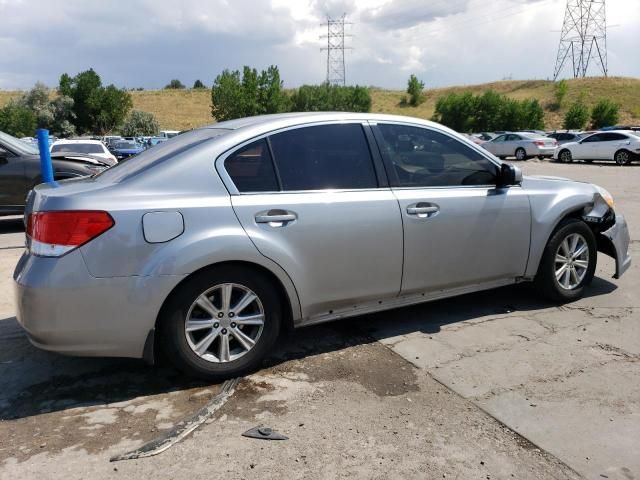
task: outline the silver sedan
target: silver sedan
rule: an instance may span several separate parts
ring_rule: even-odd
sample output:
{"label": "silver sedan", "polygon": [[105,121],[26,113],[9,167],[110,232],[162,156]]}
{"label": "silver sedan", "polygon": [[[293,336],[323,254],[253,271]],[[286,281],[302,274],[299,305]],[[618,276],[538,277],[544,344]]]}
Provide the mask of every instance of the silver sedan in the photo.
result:
{"label": "silver sedan", "polygon": [[26,205],[27,247],[14,272],[17,318],[36,347],[67,354],[145,358],[151,362],[159,348],[184,371],[214,380],[240,375],[258,367],[284,329],[319,323],[522,282],[533,282],[541,294],[557,302],[575,301],[587,290],[594,275],[598,250],[616,259],[615,278],[620,277],[630,265],[627,223],[616,211],[610,194],[598,186],[550,178],[523,177],[518,168],[501,162],[480,147],[442,125],[414,118],[382,115],[338,113],[301,113],[238,119],[187,132],[90,178],[40,185],[30,192]]}
{"label": "silver sedan", "polygon": [[487,150],[498,157],[502,159],[509,157],[514,157],[518,160],[526,160],[533,157],[548,158],[552,158],[558,144],[555,139],[543,136],[538,134],[525,132],[518,132],[516,133],[508,133],[502,134],[481,145]]}

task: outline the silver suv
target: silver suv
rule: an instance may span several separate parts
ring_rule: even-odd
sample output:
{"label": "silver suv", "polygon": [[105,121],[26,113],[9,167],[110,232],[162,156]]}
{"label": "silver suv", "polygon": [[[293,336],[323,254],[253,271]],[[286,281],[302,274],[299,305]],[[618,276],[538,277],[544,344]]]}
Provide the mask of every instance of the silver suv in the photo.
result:
{"label": "silver suv", "polygon": [[443,126],[414,118],[382,115],[338,113],[306,113],[245,118],[187,132],[91,178],[38,186],[29,195],[26,214],[28,246],[14,273],[19,320],[35,346],[67,354],[136,357],[152,361],[157,348],[162,348],[174,363],[190,373],[216,380],[242,374],[256,367],[273,348],[279,331],[531,280],[542,294],[560,303],[578,298],[593,278],[598,249],[616,259],[616,279],[630,266],[629,236],[624,217],[614,214],[612,195],[597,186],[554,178],[522,177],[520,171]]}

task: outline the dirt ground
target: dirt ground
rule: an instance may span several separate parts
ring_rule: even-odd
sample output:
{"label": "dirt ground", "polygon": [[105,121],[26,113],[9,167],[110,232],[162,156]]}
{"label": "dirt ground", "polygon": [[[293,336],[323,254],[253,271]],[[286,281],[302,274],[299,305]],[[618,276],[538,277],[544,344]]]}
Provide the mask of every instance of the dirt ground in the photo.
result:
{"label": "dirt ground", "polygon": [[[15,321],[10,277],[24,240],[20,220],[0,219],[0,479],[53,478],[145,478],[160,475],[166,478],[347,478],[476,478],[489,479],[640,478],[640,338],[637,252],[640,235],[640,167],[617,168],[611,165],[562,165],[531,161],[521,165],[526,173],[563,176],[595,182],[609,189],[631,224],[633,267],[621,280],[611,280],[613,262],[601,256],[597,276],[585,300],[558,308],[538,301],[524,285],[303,329],[286,338],[261,371],[241,380],[230,400],[193,434],[157,456],[109,463],[111,457],[131,450],[162,434],[212,400],[221,388],[192,381],[167,368],[151,368],[138,361],[65,357],[39,351],[31,346]],[[262,423],[289,437],[286,441],[267,441],[241,437],[246,430]]]}

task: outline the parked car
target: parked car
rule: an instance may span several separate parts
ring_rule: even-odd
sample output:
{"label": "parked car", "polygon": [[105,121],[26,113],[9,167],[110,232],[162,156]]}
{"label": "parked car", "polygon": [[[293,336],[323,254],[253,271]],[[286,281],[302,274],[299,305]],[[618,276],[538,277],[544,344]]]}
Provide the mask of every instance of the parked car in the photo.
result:
{"label": "parked car", "polygon": [[631,131],[606,131],[592,134],[576,142],[572,142],[564,144],[559,148],[554,156],[555,160],[560,162],[569,163],[575,160],[582,160],[589,162],[596,160],[613,160],[619,165],[626,165],[633,161],[640,159],[640,133]]}
{"label": "parked car", "polygon": [[59,140],[52,144],[50,148],[51,153],[70,153],[89,154],[96,157],[102,158],[108,161],[117,162],[116,158],[106,147],[101,141],[95,140],[90,140],[81,139],[77,140]]}
{"label": "parked car", "polygon": [[120,161],[126,160],[133,156],[137,155],[144,151],[144,147],[140,144],[134,141],[119,141],[121,142],[116,142],[111,145],[110,150],[115,157]]}
{"label": "parked car", "polygon": [[555,139],[545,137],[539,134],[526,132],[511,133],[501,134],[481,146],[501,159],[512,156],[519,160],[526,160],[533,157],[547,158],[551,158],[557,146]]}
{"label": "parked car", "polygon": [[182,132],[175,130],[177,131],[171,130],[163,130],[165,131],[160,131],[159,136],[167,139],[172,138],[180,134]]}
{"label": "parked car", "polygon": [[169,138],[161,137],[152,137],[147,140],[146,145],[145,143],[146,148],[150,148],[159,144],[167,141],[168,139]]}
{"label": "parked car", "polygon": [[233,120],[190,131],[95,176],[59,186],[39,185],[29,195],[27,213],[27,247],[14,272],[17,318],[36,347],[68,354],[153,358],[157,347],[187,373],[217,380],[244,374],[256,367],[272,351],[280,331],[531,280],[543,295],[561,303],[581,298],[594,276],[598,250],[615,257],[616,279],[629,268],[629,234],[625,219],[614,210],[613,198],[606,190],[592,184],[545,177],[523,177],[518,167],[502,162],[449,128],[421,119],[378,114],[301,113],[263,116]]}
{"label": "parked car", "polygon": [[587,134],[579,132],[570,132],[555,132],[547,135],[547,136],[556,140],[559,146],[567,143],[580,141]]}
{"label": "parked car", "polygon": [[[41,170],[39,152],[37,148],[0,131],[0,216],[22,214],[24,210],[26,195],[33,187],[41,182]],[[55,180],[60,180],[90,175],[97,173],[107,168],[107,165],[95,159],[91,162],[86,158],[79,158],[72,154],[57,153],[52,155],[52,160]]]}

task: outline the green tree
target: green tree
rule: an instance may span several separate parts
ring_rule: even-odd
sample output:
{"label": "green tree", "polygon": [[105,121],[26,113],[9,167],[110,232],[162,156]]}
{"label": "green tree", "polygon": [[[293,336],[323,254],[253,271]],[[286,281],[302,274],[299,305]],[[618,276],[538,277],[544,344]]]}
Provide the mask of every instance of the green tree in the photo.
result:
{"label": "green tree", "polygon": [[282,112],[288,110],[288,99],[282,88],[282,83],[277,66],[271,66],[265,71],[258,73],[256,69],[245,66],[242,72],[225,70],[215,78],[211,91],[213,117],[220,121],[249,116]]}
{"label": "green tree", "polygon": [[0,130],[17,137],[34,136],[37,126],[37,120],[35,114],[28,108],[15,101],[11,101],[0,109]]}
{"label": "green tree", "polygon": [[425,84],[416,77],[415,75],[411,74],[408,82],[408,86],[406,91],[409,95],[409,104],[415,107],[419,105],[424,102],[424,97],[423,92]]}
{"label": "green tree", "polygon": [[120,131],[121,134],[125,136],[153,136],[158,134],[159,128],[159,124],[155,116],[151,113],[137,110],[132,110]]}
{"label": "green tree", "polygon": [[207,88],[201,80],[197,79],[194,83],[192,88],[195,89],[205,89]]}
{"label": "green tree", "polygon": [[565,129],[583,129],[585,126],[589,118],[589,113],[588,109],[581,98],[580,98],[572,104],[567,111],[565,115],[563,125]]}
{"label": "green tree", "polygon": [[69,97],[73,101],[64,104],[71,105],[71,114],[60,123],[68,122],[74,124],[79,133],[90,132],[100,134],[106,133],[121,125],[132,106],[132,100],[130,94],[125,89],[119,89],[113,85],[103,86],[100,77],[92,68],[71,77],[65,73],[60,78],[58,90],[60,95]]}
{"label": "green tree", "polygon": [[95,113],[93,117],[93,124],[94,126],[92,131],[100,135],[107,134],[115,129],[123,123],[128,113],[133,107],[131,96],[126,90],[119,89],[113,85],[110,85],[105,88],[101,89],[99,95],[95,95],[93,99],[93,106]]}
{"label": "green tree", "polygon": [[529,129],[544,130],[544,110],[537,99],[531,99],[521,101],[521,124],[520,129]]}
{"label": "green tree", "polygon": [[173,79],[163,88],[168,89],[184,89],[186,88],[184,84],[178,79]]}
{"label": "green tree", "polygon": [[609,126],[615,126],[619,120],[619,105],[607,99],[602,99],[592,108],[591,117],[592,128],[596,129]]}
{"label": "green tree", "polygon": [[562,106],[565,98],[568,92],[568,82],[563,79],[558,82],[554,84],[554,89],[553,91],[555,103],[553,105],[554,109],[559,110]]}
{"label": "green tree", "polygon": [[459,132],[466,132],[473,131],[475,126],[475,115],[477,104],[477,98],[469,92],[463,93],[451,93],[439,98],[436,103],[435,111],[433,116],[433,120],[449,127]]}

